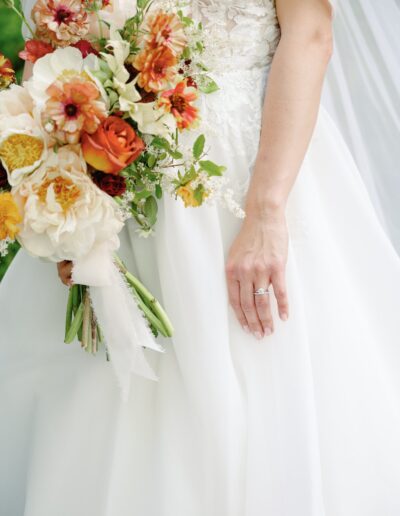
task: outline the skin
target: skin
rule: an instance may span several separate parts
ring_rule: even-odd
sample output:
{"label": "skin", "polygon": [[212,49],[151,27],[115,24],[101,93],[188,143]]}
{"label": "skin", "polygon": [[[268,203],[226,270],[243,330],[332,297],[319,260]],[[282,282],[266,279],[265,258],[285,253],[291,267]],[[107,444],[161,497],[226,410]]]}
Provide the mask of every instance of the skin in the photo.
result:
{"label": "skin", "polygon": [[260,339],[274,331],[270,295],[254,296],[255,289],[272,286],[280,318],[287,321],[289,314],[288,296],[285,280],[285,273],[288,251],[288,234],[285,216],[285,209],[288,197],[302,163],[310,141],[317,117],[325,72],[332,52],[332,10],[328,0],[276,0],[277,10],[282,36],[272,64],[266,94],[260,143],[254,171],[246,200],[246,217],[240,231],[231,248],[226,267],[227,282],[230,302],[243,329]]}
{"label": "skin", "polygon": [[[265,99],[262,128],[259,149],[246,201],[246,218],[230,250],[226,266],[227,283],[230,302],[243,329],[259,339],[274,332],[274,323],[271,312],[271,295],[254,296],[254,290],[272,285],[280,318],[285,321],[289,316],[289,308],[285,274],[288,251],[288,234],[285,216],[286,203],[306,153],[316,122],[325,72],[332,52],[332,10],[328,0],[277,0],[276,5],[282,36],[271,67]],[[58,271],[61,281],[66,285],[71,285],[72,263],[65,261],[58,264]]]}

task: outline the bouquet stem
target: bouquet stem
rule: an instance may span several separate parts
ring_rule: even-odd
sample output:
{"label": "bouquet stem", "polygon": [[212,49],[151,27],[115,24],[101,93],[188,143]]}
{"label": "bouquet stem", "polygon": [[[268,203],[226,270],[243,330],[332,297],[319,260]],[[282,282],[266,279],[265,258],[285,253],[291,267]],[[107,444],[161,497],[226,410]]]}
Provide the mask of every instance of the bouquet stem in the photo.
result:
{"label": "bouquet stem", "polygon": [[159,302],[143,284],[139,280],[139,279],[130,273],[120,258],[116,254],[114,258],[117,265],[127,281],[137,298],[139,307],[140,307],[152,325],[154,325],[161,334],[166,337],[171,337],[174,330],[171,321],[163,308]]}
{"label": "bouquet stem", "polygon": [[[73,285],[69,291],[66,314],[65,331],[65,344],[73,343],[76,337],[84,350],[88,352],[95,354],[103,340],[101,329],[98,324],[90,302],[90,295],[88,287],[81,285]],[[114,259],[117,266],[127,282],[134,296],[138,306],[146,318],[154,335],[162,334],[165,337],[171,337],[173,333],[173,326],[165,311],[159,302],[143,284],[133,275],[129,272],[120,258],[116,255]],[[106,350],[108,360],[108,354]]]}

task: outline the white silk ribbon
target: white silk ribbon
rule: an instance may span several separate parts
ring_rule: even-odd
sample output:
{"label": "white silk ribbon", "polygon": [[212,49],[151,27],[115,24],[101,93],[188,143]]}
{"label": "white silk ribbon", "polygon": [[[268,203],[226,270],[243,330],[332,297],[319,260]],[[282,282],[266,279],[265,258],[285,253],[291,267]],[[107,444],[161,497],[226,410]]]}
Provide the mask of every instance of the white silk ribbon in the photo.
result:
{"label": "white silk ribbon", "polygon": [[95,248],[84,258],[74,262],[72,277],[73,283],[88,286],[93,309],[104,337],[110,357],[121,391],[122,400],[127,401],[130,391],[131,377],[132,373],[142,376],[151,380],[159,380],[148,363],[143,348],[148,348],[160,352],[164,352],[163,348],[156,343],[151,331],[143,314],[140,310],[125,280],[114,262],[112,252],[105,244]]}

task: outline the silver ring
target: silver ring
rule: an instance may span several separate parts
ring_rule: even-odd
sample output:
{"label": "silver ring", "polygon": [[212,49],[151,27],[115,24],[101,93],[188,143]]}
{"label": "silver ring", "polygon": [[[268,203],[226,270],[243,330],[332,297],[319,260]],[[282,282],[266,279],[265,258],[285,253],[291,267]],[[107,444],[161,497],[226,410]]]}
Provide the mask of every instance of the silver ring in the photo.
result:
{"label": "silver ring", "polygon": [[268,288],[264,288],[260,287],[262,288],[258,288],[254,293],[255,296],[265,295],[269,295],[270,293]]}

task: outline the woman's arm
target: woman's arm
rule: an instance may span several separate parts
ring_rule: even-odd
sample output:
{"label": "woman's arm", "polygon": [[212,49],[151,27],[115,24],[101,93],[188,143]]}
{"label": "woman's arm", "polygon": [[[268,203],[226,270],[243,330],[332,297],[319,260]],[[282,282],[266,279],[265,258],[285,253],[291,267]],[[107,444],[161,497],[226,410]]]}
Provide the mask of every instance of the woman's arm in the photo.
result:
{"label": "woman's arm", "polygon": [[272,64],[266,94],[260,143],[255,167],[246,202],[247,215],[240,232],[231,249],[226,268],[230,301],[242,326],[259,338],[273,332],[273,325],[269,296],[254,296],[254,290],[272,284],[281,319],[286,320],[288,316],[288,305],[284,274],[286,265],[288,240],[285,217],[286,202],[305,155],[316,121],[324,76],[332,51],[332,11],[328,0],[276,0],[277,11],[282,33],[280,42]]}

